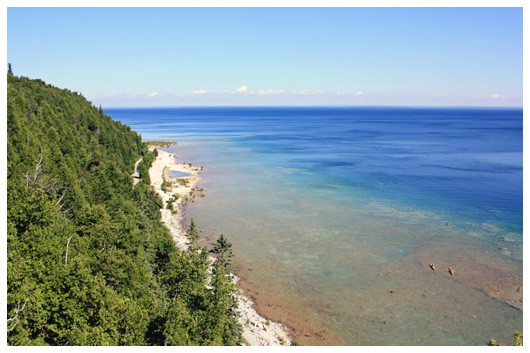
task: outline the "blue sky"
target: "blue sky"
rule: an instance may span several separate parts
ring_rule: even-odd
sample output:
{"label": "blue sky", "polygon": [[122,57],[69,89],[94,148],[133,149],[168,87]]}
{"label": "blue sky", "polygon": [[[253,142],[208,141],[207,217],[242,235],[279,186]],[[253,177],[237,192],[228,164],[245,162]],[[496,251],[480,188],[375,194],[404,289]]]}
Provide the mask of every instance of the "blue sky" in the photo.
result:
{"label": "blue sky", "polygon": [[54,85],[81,92],[97,105],[105,106],[300,105],[353,105],[522,106],[523,71],[522,8],[203,8],[8,8],[8,58],[16,75],[40,78]]}

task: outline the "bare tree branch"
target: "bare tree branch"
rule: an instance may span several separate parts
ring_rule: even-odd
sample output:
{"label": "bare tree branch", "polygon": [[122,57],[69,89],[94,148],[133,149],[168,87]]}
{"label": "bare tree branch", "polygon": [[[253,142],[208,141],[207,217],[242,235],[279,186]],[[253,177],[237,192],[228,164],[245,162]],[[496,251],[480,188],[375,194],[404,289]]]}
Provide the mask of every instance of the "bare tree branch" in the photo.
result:
{"label": "bare tree branch", "polygon": [[64,197],[66,193],[67,189],[66,186],[63,190],[61,197],[59,198],[55,205],[57,206],[58,205],[62,207],[62,205],[59,205],[62,200]]}
{"label": "bare tree branch", "polygon": [[34,174],[33,183],[34,185],[39,176],[42,169],[43,154],[42,147],[41,145],[40,152],[40,157],[39,161],[36,166],[35,169]]}
{"label": "bare tree branch", "polygon": [[38,179],[42,170],[42,166],[43,156],[42,145],[40,148],[39,158],[39,162],[36,164],[34,172],[32,177],[27,173],[23,176],[26,180],[26,187],[32,186],[33,187]]}
{"label": "bare tree branch", "polygon": [[18,324],[20,322],[18,318],[19,313],[22,312],[25,308],[26,303],[28,302],[29,298],[26,298],[26,299],[21,309],[20,304],[20,300],[17,305],[17,309],[14,316],[12,318],[8,318],[7,321],[8,322],[16,321],[11,328],[7,329],[7,331],[8,333],[14,330],[14,329]]}
{"label": "bare tree branch", "polygon": [[29,186],[29,183],[30,177],[28,173],[27,172],[24,176],[24,177],[26,180],[26,188],[30,187]]}
{"label": "bare tree branch", "polygon": [[65,264],[67,264],[68,256],[69,244],[73,236],[72,234],[72,236],[68,238],[66,248],[65,260]]}

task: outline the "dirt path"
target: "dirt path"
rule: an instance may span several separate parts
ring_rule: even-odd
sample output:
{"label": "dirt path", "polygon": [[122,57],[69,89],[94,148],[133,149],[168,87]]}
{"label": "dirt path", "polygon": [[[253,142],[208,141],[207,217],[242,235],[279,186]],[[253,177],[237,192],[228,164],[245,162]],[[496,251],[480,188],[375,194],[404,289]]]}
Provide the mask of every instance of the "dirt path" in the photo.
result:
{"label": "dirt path", "polygon": [[134,168],[134,173],[132,174],[133,182],[133,186],[137,184],[139,182],[140,178],[139,173],[137,167],[138,169],[139,162],[140,164],[143,160],[143,158],[141,158],[137,161],[136,162]]}

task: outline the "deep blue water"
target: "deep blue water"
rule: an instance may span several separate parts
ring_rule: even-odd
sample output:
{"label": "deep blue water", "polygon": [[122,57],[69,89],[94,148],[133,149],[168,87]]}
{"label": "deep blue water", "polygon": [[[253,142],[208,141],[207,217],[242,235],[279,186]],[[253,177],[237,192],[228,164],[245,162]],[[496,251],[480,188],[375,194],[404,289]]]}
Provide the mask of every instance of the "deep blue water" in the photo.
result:
{"label": "deep blue water", "polygon": [[523,122],[521,109],[375,108],[279,108],[238,108],[175,108],[107,109],[105,112],[141,133],[145,140],[154,139],[159,140],[174,139],[185,136],[220,137],[250,150],[260,157],[264,166],[298,168],[308,172],[293,177],[316,188],[323,187],[322,180],[333,180],[334,185],[355,189],[371,200],[375,198],[394,202],[403,206],[417,207],[447,214],[464,222],[468,221],[492,223],[512,231],[520,232],[522,228],[522,174],[523,170],[522,143]]}
{"label": "deep blue water", "polygon": [[[245,108],[107,109],[106,113],[132,127],[146,140],[177,140],[179,145],[168,148],[181,161],[203,166],[201,186],[207,190],[206,197],[186,207],[185,217],[193,217],[210,239],[221,233],[229,236],[236,254],[234,261],[245,284],[273,320],[284,320],[302,335],[331,332],[339,336],[344,344],[389,345],[484,345],[492,336],[509,344],[515,329],[522,329],[522,312],[504,302],[516,303],[522,283],[522,111],[518,109],[344,108],[279,108]],[[449,277],[443,268],[456,267],[457,275]],[[434,261],[441,271],[433,272],[427,265]]]}

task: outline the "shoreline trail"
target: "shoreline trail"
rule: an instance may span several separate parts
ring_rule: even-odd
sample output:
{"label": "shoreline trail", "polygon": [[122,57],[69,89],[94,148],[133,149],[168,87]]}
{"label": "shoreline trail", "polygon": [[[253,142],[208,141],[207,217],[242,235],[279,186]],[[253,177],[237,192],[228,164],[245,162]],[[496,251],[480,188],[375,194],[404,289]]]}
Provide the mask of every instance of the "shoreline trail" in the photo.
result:
{"label": "shoreline trail", "polygon": [[[174,202],[173,211],[165,208],[160,210],[163,223],[165,224],[179,249],[187,251],[189,242],[186,233],[181,224],[185,202],[190,199],[197,190],[196,185],[200,181],[199,168],[189,164],[177,163],[175,155],[165,151],[158,150],[158,155],[149,170],[151,184],[162,200],[164,205],[176,192],[180,197]],[[239,305],[238,310],[240,314],[239,321],[243,329],[243,338],[247,344],[254,346],[262,346],[291,345],[287,327],[280,323],[268,320],[262,316],[254,309],[252,300],[244,295],[239,287],[238,299]],[[188,182],[174,183],[162,190],[162,184],[166,181],[165,185],[174,180],[169,174],[170,170],[187,173],[190,175],[184,178]],[[235,276],[236,285],[239,279]]]}

